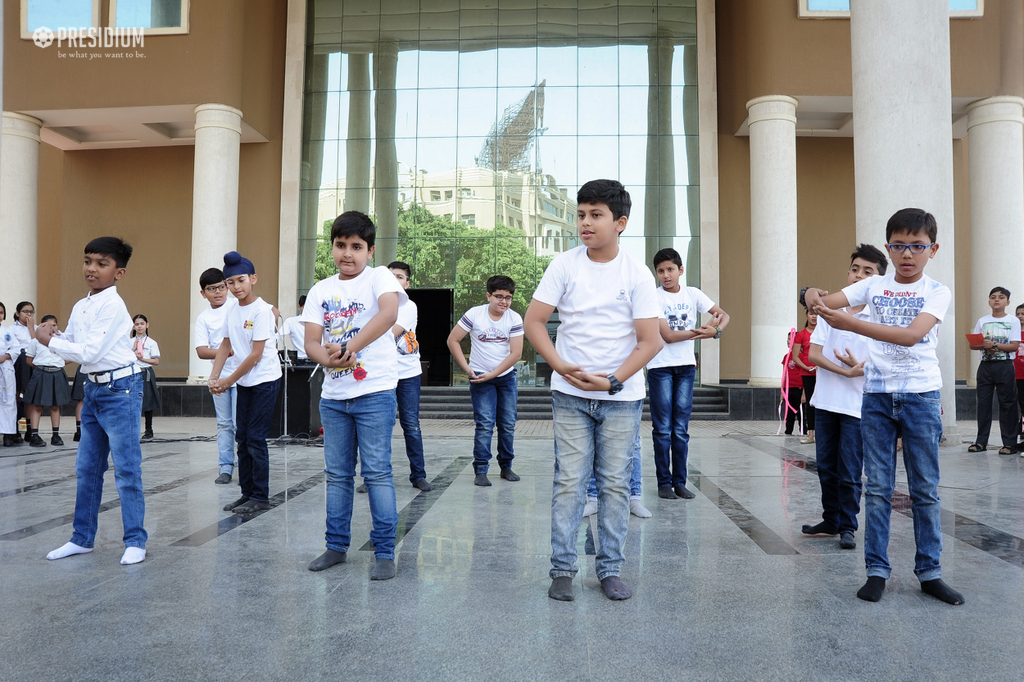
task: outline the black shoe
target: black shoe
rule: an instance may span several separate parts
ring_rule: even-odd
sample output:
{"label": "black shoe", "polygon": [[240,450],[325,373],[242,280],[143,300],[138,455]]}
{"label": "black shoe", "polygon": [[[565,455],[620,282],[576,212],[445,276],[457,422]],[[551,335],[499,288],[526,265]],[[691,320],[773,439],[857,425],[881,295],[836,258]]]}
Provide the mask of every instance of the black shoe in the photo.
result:
{"label": "black shoe", "polygon": [[9,434],[3,434],[3,447],[10,447],[18,445],[20,439],[15,439],[15,437]]}
{"label": "black shoe", "polygon": [[62,446],[66,445],[58,433],[54,433],[51,438],[50,444],[54,446]]}
{"label": "black shoe", "polygon": [[45,447],[46,445],[45,441],[36,433],[33,433],[28,440],[29,445],[33,447]]}
{"label": "black shoe", "polygon": [[687,489],[684,485],[674,486],[674,491],[677,496],[684,499],[695,499],[695,494]]}
{"label": "black shoe", "polygon": [[658,492],[659,498],[666,499],[678,499],[678,497],[673,490],[672,486],[665,486],[663,487],[659,487]]}
{"label": "black shoe", "polygon": [[488,487],[492,485],[488,478],[486,473],[476,473],[474,482],[475,486]]}
{"label": "black shoe", "polygon": [[840,540],[839,545],[841,549],[856,549],[856,543],[853,531],[842,531],[840,534]]}
{"label": "black shoe", "polygon": [[412,483],[413,487],[425,492],[433,491],[433,486],[424,478],[421,479],[419,479]]}
{"label": "black shoe", "polygon": [[268,510],[272,507],[268,501],[256,501],[251,499],[246,502],[231,509],[232,513],[242,515],[254,513],[260,511]]}
{"label": "black shoe", "polygon": [[356,488],[356,492],[364,494],[368,493],[368,487],[366,483],[365,482],[361,484]]}
{"label": "black shoe", "polygon": [[807,524],[803,525],[801,531],[803,534],[812,535],[828,535],[833,536],[838,534],[838,529],[830,526],[825,522],[823,521],[812,526]]}
{"label": "black shoe", "polygon": [[151,440],[154,438],[154,434],[152,430],[146,430],[143,434],[141,438],[142,441]]}
{"label": "black shoe", "polygon": [[80,442],[81,438],[81,431],[79,428],[75,433],[73,437],[73,441],[76,442]]}
{"label": "black shoe", "polygon": [[231,474],[227,473],[222,473],[214,480],[215,484],[227,484],[231,482],[232,478]]}
{"label": "black shoe", "polygon": [[237,507],[242,505],[248,502],[250,498],[244,497],[240,497],[234,501],[224,506],[223,509],[225,511],[233,511]]}
{"label": "black shoe", "polygon": [[513,482],[519,481],[521,480],[520,476],[514,473],[510,467],[501,468],[500,478]]}

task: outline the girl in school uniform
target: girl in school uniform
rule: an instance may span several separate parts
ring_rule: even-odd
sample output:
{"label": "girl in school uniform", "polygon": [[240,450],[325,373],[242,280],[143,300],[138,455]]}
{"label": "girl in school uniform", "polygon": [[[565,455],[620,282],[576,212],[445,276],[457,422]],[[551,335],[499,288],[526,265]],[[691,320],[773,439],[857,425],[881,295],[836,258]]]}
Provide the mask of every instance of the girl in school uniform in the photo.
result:
{"label": "girl in school uniform", "polygon": [[[28,441],[30,445],[38,447],[45,446],[45,442],[39,435],[39,425],[44,407],[49,409],[52,432],[50,443],[54,446],[63,446],[64,442],[59,434],[60,416],[60,408],[71,401],[71,393],[64,367],[65,361],[36,340],[32,341],[27,351],[28,363],[33,367],[33,373],[27,385],[23,399],[28,415],[30,435]],[[53,334],[59,336],[57,318],[53,315],[45,315],[39,326],[47,326]]]}
{"label": "girl in school uniform", "polygon": [[136,364],[144,375],[144,391],[142,407],[142,411],[145,418],[145,429],[141,440],[151,440],[154,436],[152,428],[153,411],[160,408],[160,401],[153,367],[160,363],[160,352],[158,344],[148,336],[148,320],[142,313],[133,317],[132,346],[136,356]]}
{"label": "girl in school uniform", "polygon": [[[16,437],[17,431],[17,408],[16,385],[13,355],[20,347],[10,326],[0,328],[0,432],[3,436],[3,448],[17,445],[21,439]],[[6,319],[6,307],[0,302],[0,324]]]}
{"label": "girl in school uniform", "polygon": [[[27,360],[26,352],[35,337],[35,326],[34,319],[35,309],[33,303],[26,301],[21,301],[16,307],[15,321],[10,330],[14,337],[18,347],[14,355],[14,368],[16,380],[17,402],[17,417],[21,418],[26,416],[22,397],[32,373],[32,369]],[[29,432],[27,428],[23,440],[29,441]],[[15,434],[20,440],[21,436],[16,430]]]}

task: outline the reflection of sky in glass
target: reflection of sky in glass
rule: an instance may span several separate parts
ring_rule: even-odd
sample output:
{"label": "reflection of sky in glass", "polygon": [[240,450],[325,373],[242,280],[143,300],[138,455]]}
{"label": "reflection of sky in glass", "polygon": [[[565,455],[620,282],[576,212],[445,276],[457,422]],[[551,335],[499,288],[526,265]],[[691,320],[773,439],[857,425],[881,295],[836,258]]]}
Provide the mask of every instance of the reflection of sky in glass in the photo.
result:
{"label": "reflection of sky in glass", "polygon": [[28,0],[27,28],[30,33],[43,26],[55,31],[59,28],[81,28],[93,26],[93,0]]}
{"label": "reflection of sky in glass", "polygon": [[117,13],[116,22],[116,26],[123,27],[150,28],[152,23],[152,0],[118,0],[116,8]]}
{"label": "reflection of sky in glass", "polygon": [[[808,11],[837,11],[850,12],[850,0],[807,0]],[[976,11],[978,6],[978,0],[949,0],[949,7],[950,11]],[[897,2],[901,0],[891,0]]]}

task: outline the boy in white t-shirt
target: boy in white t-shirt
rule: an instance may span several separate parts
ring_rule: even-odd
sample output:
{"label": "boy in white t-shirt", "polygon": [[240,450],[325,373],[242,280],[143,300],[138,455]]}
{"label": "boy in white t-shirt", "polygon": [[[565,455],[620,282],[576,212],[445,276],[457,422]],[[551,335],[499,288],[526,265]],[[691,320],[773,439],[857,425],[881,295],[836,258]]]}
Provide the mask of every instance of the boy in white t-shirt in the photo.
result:
{"label": "boy in white t-shirt", "polygon": [[367,486],[373,527],[370,533],[376,560],[369,579],[386,580],[396,576],[395,551],[398,516],[391,461],[391,440],[397,407],[395,393],[398,377],[396,343],[391,331],[397,321],[399,306],[409,298],[394,276],[386,267],[367,267],[375,246],[375,225],[365,214],[350,210],[338,216],[331,228],[332,255],[339,274],[317,282],[308,292],[302,318],[305,328],[305,349],[309,358],[326,368],[319,410],[323,426],[326,485],[326,551],[307,565],[310,571],[320,571],[345,561],[350,545],[356,463],[361,462],[361,474]]}
{"label": "boy in white t-shirt", "polygon": [[[475,486],[491,486],[487,473],[491,454],[492,436],[496,423],[498,434],[498,462],[501,470],[500,478],[513,482],[521,479],[510,467],[514,456],[514,432],[517,419],[517,389],[515,363],[521,359],[523,346],[523,321],[521,316],[510,308],[515,289],[515,282],[507,276],[495,275],[487,280],[487,304],[474,307],[465,313],[450,333],[447,344],[455,360],[469,377],[475,424],[474,455]],[[471,339],[471,359],[467,362],[460,343],[468,333]]]}
{"label": "boy in white t-shirt", "polygon": [[[861,419],[865,471],[867,478],[865,497],[865,557],[868,579],[856,596],[867,601],[879,601],[891,572],[888,554],[898,435],[902,433],[903,453],[912,503],[914,533],[917,550],[914,570],[924,592],[953,605],[964,604],[964,597],[941,581],[942,532],[940,515],[938,450],[942,432],[940,391],[942,380],[936,349],[938,340],[936,325],[944,318],[952,299],[950,289],[926,276],[923,270],[938,249],[935,217],[922,209],[908,208],[895,212],[886,225],[886,244],[894,270],[891,274],[863,279],[834,294],[810,287],[804,296],[809,310],[816,312],[834,329],[850,331],[869,338]],[[867,304],[870,321],[860,320],[841,308]]]}
{"label": "boy in white t-shirt", "polygon": [[[256,295],[253,289],[258,279],[253,263],[236,252],[225,253],[223,273],[229,290],[239,303],[227,311],[224,334],[218,349],[209,381],[210,391],[214,396],[221,395],[237,384],[235,429],[241,497],[225,506],[223,510],[242,515],[270,509],[269,494],[269,452],[266,440],[271,426],[282,372],[275,344],[274,315],[271,305]],[[231,372],[222,378],[225,366],[231,367]],[[228,360],[233,354],[235,361],[229,364]]]}
{"label": "boy in white t-shirt", "polygon": [[[526,315],[526,335],[554,372],[551,383],[554,430],[555,471],[552,504],[552,583],[547,595],[554,600],[574,600],[572,581],[578,569],[576,547],[590,476],[595,472],[599,489],[598,524],[599,548],[594,566],[605,595],[612,600],[628,599],[633,592],[620,578],[629,514],[630,449],[639,429],[645,390],[642,368],[663,348],[658,326],[659,309],[654,279],[646,267],[619,247],[618,240],[627,223],[632,200],[622,184],[613,180],[594,180],[583,185],[578,192],[577,230],[583,245],[555,257],[544,273]],[[556,345],[552,344],[546,325],[556,308],[560,316]]]}
{"label": "boy in white t-shirt", "polygon": [[286,337],[297,360],[301,363],[307,363],[308,357],[304,348],[304,335],[305,331],[304,324],[301,319],[307,297],[303,295],[298,298],[298,312],[295,316],[287,318],[282,325],[282,336]]}
{"label": "boy in white t-shirt", "polygon": [[[820,485],[823,511],[821,523],[802,525],[802,533],[810,535],[840,535],[840,549],[854,549],[862,485],[863,459],[861,427],[861,407],[864,379],[864,360],[867,356],[868,339],[852,332],[833,329],[824,319],[820,319],[811,335],[808,356],[811,363],[819,368],[816,385],[811,402],[815,410],[816,467]],[[851,264],[847,272],[848,286],[875,275],[884,275],[888,267],[884,253],[873,246],[862,243],[851,256]],[[870,316],[863,305],[846,310],[860,321],[870,321]]]}
{"label": "boy in white t-shirt", "polygon": [[1018,415],[1014,361],[1020,343],[1021,333],[1020,320],[1006,312],[1010,301],[1010,290],[997,286],[991,290],[988,302],[992,312],[977,321],[973,333],[984,335],[982,344],[970,346],[972,350],[981,351],[981,360],[977,372],[977,413],[978,429],[976,441],[968,447],[968,452],[980,452],[986,450],[990,433],[992,418],[993,392],[999,403],[999,418],[1002,446],[999,451],[1000,456],[1015,454],[1020,422]]}
{"label": "boy in white t-shirt", "polygon": [[[238,303],[235,297],[230,295],[222,271],[217,268],[209,268],[202,273],[199,280],[201,296],[211,305],[197,316],[194,330],[194,347],[198,357],[204,361],[205,375],[209,376],[220,345],[226,333],[225,327],[228,311]],[[219,473],[214,482],[221,485],[231,483],[235,460],[235,414],[237,391],[236,386],[231,386],[221,393],[213,395],[217,427],[218,461]],[[231,355],[226,361],[222,373],[231,374],[235,368],[235,356]]]}

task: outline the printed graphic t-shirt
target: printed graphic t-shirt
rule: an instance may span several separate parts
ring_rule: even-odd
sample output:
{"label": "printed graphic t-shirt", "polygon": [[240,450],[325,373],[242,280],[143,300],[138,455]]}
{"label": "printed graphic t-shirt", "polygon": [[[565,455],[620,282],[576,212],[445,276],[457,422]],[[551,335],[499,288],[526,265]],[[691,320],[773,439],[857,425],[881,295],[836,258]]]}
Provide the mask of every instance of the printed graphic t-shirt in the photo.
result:
{"label": "printed graphic t-shirt", "polygon": [[395,338],[398,356],[398,379],[401,380],[418,376],[422,374],[419,345],[416,335],[416,330],[418,322],[418,306],[410,300],[400,306],[396,324],[405,330],[401,335]]}
{"label": "printed graphic t-shirt", "polygon": [[[1013,315],[1006,314],[1002,317],[997,318],[991,315],[980,317],[974,328],[974,334],[982,334],[988,339],[1000,344],[1006,344],[1013,340],[1019,339],[1021,335],[1020,321]],[[995,351],[981,353],[981,361],[997,361],[1014,360],[1017,354],[1016,352]]]}
{"label": "printed graphic t-shirt", "polygon": [[942,379],[937,355],[938,325],[942,321],[951,302],[951,294],[949,288],[924,275],[915,283],[896,283],[894,272],[883,276],[878,275],[859,281],[842,290],[851,306],[867,304],[871,323],[907,328],[920,313],[930,314],[939,321],[913,348],[871,339],[868,340],[868,357],[865,368],[864,393],[920,393],[941,389]]}
{"label": "printed graphic t-shirt", "polygon": [[[488,311],[489,305],[485,304],[471,308],[459,320],[459,326],[467,332],[471,339],[471,354],[469,360],[470,367],[477,373],[489,372],[495,369],[506,359],[510,352],[510,338],[517,336],[522,336],[524,332],[522,317],[510,308],[505,311],[500,319],[496,321],[492,319]],[[504,376],[513,370],[514,366],[504,371],[500,376]]]}
{"label": "printed graphic t-shirt", "polygon": [[[408,299],[407,294],[387,267],[365,267],[355,278],[344,280],[334,276],[316,283],[308,292],[301,321],[323,326],[323,343],[348,343],[379,311],[378,298],[385,293],[398,293],[400,308]],[[355,367],[326,368],[321,398],[336,400],[345,400],[376,392],[394,389],[398,382],[397,355],[394,337],[390,329],[358,352]]]}
{"label": "printed graphic t-shirt", "polygon": [[[656,290],[659,304],[661,308],[661,317],[665,318],[671,331],[692,331],[700,326],[700,315],[709,311],[716,304],[697,287],[680,286],[679,292],[673,293],[669,292],[660,287]],[[696,365],[695,348],[695,341],[691,339],[672,343],[665,343],[664,347],[647,365],[648,369],[692,365]]]}
{"label": "printed graphic t-shirt", "polygon": [[[819,368],[813,396],[810,402],[816,408],[860,419],[863,394],[864,376],[854,377],[846,377],[823,368]],[[808,343],[822,346],[822,355],[836,365],[843,366],[834,354],[836,350],[845,355],[848,351],[859,361],[865,361],[868,353],[868,338],[851,332],[832,328],[823,318],[819,318],[818,323]],[[866,309],[854,314],[857,319],[870,321],[869,314]]]}
{"label": "printed graphic t-shirt", "polygon": [[[252,352],[255,342],[266,341],[262,355],[252,369],[237,381],[237,386],[250,387],[280,378],[282,374],[274,341],[276,337],[274,329],[272,306],[258,297],[254,302],[246,306],[235,305],[228,311],[225,337],[229,339],[235,359],[234,368]],[[225,378],[229,375],[222,368],[221,377]]]}
{"label": "printed graphic t-shirt", "polygon": [[[636,346],[637,341],[634,320],[657,318],[660,312],[654,277],[644,265],[621,248],[615,258],[606,264],[590,261],[585,245],[557,255],[545,272],[533,296],[538,301],[557,308],[560,321],[555,345],[559,356],[564,362],[583,367],[584,371],[604,376],[618,369]],[[624,382],[624,389],[613,396],[605,392],[579,390],[557,374],[552,374],[551,389],[565,394],[595,400],[631,401],[644,399],[645,385],[643,373],[639,371]]]}

